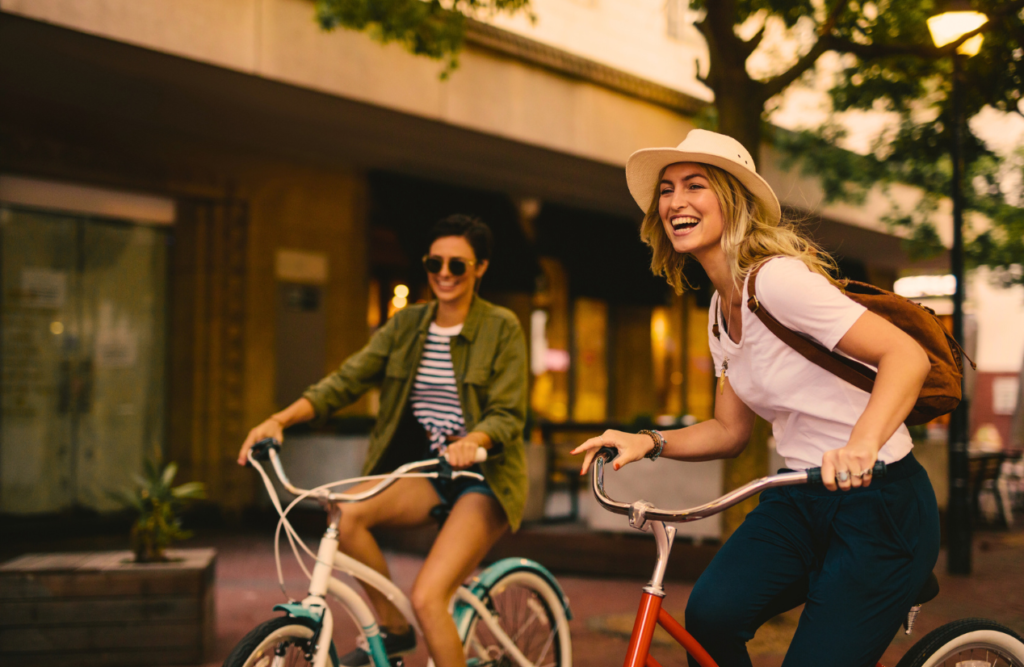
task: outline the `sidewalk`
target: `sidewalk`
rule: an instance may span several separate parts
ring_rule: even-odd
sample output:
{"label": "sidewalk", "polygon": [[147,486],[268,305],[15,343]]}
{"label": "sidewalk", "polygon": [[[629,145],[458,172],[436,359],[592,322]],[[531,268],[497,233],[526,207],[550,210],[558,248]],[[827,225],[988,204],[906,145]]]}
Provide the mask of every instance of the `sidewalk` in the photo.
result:
{"label": "sidewalk", "polygon": [[[910,638],[900,631],[882,661],[891,667],[911,645],[935,627],[958,618],[980,616],[996,620],[1024,635],[1024,530],[975,534],[974,575],[961,578],[945,574],[945,551],[940,556],[936,570],[941,586],[940,596],[925,607]],[[264,535],[241,535],[192,541],[189,546],[213,546],[219,550],[217,573],[217,646],[208,666],[220,665],[231,649],[249,629],[273,616],[272,606],[286,599],[277,584],[271,533]],[[621,667],[641,590],[643,579],[559,576],[576,616],[571,625],[575,664],[582,667]],[[755,667],[773,667],[781,665],[785,650],[796,626],[799,609],[764,626],[749,646]],[[403,590],[408,591],[422,562],[419,557],[390,552],[388,558],[393,579]],[[304,594],[306,581],[290,552],[281,554],[288,594],[300,599]],[[666,609],[681,620],[692,584],[673,582],[667,585]],[[340,653],[346,652],[354,645],[355,627],[345,613],[335,607],[336,627],[334,637]],[[660,644],[656,635],[654,654],[663,665],[686,665],[684,652],[674,645]],[[410,667],[425,667],[427,658],[422,647],[405,662]],[[637,553],[635,558],[648,560],[653,569],[654,553],[652,544],[649,553]]]}

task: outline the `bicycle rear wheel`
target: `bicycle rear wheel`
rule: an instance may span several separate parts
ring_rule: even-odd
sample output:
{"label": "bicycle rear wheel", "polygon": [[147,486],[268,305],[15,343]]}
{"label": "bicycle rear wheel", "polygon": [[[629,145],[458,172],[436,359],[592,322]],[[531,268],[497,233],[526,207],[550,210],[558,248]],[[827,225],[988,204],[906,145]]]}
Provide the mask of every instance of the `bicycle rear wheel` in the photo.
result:
{"label": "bicycle rear wheel", "polygon": [[[280,617],[265,622],[251,631],[239,642],[225,661],[223,667],[303,667],[312,664],[312,650],[311,641],[316,631],[316,622],[306,618]],[[339,661],[332,641],[329,649],[330,661],[334,667],[338,667]]]}
{"label": "bicycle rear wheel", "polygon": [[[529,571],[513,571],[500,578],[486,593],[482,599],[501,629],[512,641],[534,667],[571,667],[571,641],[567,618],[559,596],[544,579]],[[464,645],[468,664],[473,667],[512,667],[518,664],[479,616],[473,615]]]}
{"label": "bicycle rear wheel", "polygon": [[913,646],[897,665],[897,667],[1024,667],[1024,643],[1014,631],[998,623],[984,619],[972,618],[951,622],[932,631]]}

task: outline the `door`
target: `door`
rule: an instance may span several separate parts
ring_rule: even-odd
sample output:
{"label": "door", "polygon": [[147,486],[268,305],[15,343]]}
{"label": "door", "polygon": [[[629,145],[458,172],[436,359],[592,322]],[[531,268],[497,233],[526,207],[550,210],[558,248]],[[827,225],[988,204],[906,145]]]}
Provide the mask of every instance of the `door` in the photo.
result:
{"label": "door", "polygon": [[22,514],[58,511],[78,506],[107,511],[116,507],[107,492],[130,484],[132,474],[140,471],[144,457],[162,451],[164,432],[164,378],[168,228],[0,205],[0,431],[0,512]]}

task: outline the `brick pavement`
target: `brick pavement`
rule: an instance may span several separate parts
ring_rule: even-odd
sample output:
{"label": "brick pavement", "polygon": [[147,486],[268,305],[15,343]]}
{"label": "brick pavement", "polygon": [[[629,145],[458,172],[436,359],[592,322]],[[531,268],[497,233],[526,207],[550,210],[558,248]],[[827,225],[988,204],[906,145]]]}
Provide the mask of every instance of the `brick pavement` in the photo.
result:
{"label": "brick pavement", "polygon": [[[913,636],[907,639],[900,631],[883,662],[893,666],[905,650],[930,630],[957,617],[981,616],[998,620],[1024,635],[1024,531],[1004,533],[982,533],[975,537],[974,574],[966,579],[945,575],[945,553],[941,555],[937,569],[942,589],[939,597],[924,608]],[[246,630],[271,617],[271,607],[284,599],[275,577],[270,532],[265,535],[250,535],[192,540],[194,546],[213,546],[219,549],[217,580],[218,634],[216,652],[208,665],[219,665]],[[577,617],[571,623],[575,665],[589,667],[620,667],[643,581],[630,579],[559,576]],[[781,664],[784,652],[796,624],[795,612],[766,625],[750,645],[755,667],[774,667]],[[392,552],[388,557],[394,580],[405,590],[409,590],[422,559]],[[666,608],[680,619],[692,585],[680,581],[667,584]],[[336,616],[335,640],[342,653],[352,647],[356,629],[343,612]],[[291,593],[297,597],[303,596],[305,580],[289,554],[284,554],[284,574]],[[675,646],[657,645],[654,652],[663,665],[685,665],[685,655]],[[406,663],[411,667],[425,667],[426,653],[421,647]],[[653,568],[654,556],[652,544],[650,554],[638,554],[638,558],[649,558]]]}

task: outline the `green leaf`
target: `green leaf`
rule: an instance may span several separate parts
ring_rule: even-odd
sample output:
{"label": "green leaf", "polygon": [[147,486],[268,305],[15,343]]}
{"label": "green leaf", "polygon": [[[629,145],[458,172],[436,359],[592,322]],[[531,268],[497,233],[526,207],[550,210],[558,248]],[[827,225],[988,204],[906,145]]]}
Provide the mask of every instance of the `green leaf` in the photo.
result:
{"label": "green leaf", "polygon": [[202,482],[195,481],[180,485],[172,490],[172,494],[175,498],[186,499],[201,499],[206,497],[205,486]]}
{"label": "green leaf", "polygon": [[178,465],[174,462],[168,463],[163,472],[161,479],[162,484],[166,486],[170,486],[178,470]]}

